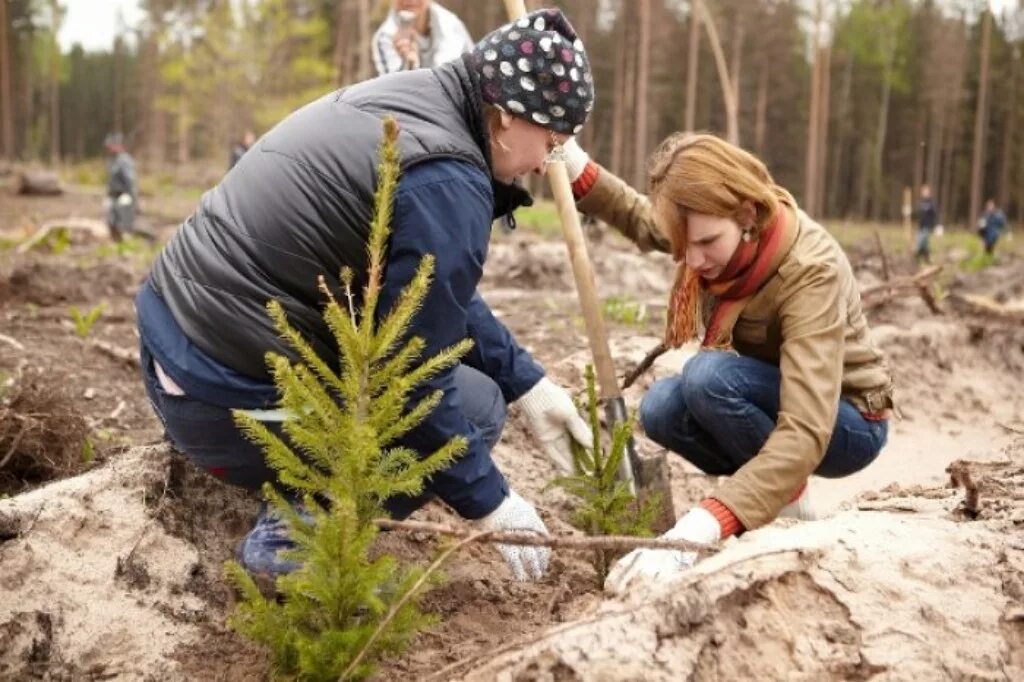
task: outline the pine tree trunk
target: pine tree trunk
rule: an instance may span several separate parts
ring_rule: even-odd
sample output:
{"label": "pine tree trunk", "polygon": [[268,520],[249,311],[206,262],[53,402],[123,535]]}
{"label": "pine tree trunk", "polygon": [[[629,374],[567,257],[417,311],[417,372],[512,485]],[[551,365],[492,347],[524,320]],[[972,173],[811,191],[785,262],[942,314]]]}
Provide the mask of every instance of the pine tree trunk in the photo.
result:
{"label": "pine tree trunk", "polygon": [[639,10],[638,22],[639,26],[639,37],[636,42],[637,56],[637,73],[635,97],[636,104],[634,148],[634,187],[645,187],[645,176],[647,148],[649,73],[650,39],[650,0],[639,0],[638,4]]}
{"label": "pine tree trunk", "polygon": [[737,146],[740,142],[739,116],[741,97],[740,82],[742,65],[743,47],[745,35],[745,9],[740,9],[734,13],[731,59],[730,68],[733,108],[733,119],[729,124],[733,129],[730,139]]}
{"label": "pine tree trunk", "polygon": [[628,48],[635,40],[636,34],[635,30],[636,24],[635,5],[630,4],[631,10],[628,16],[626,38],[622,50],[625,54],[625,77],[622,83],[622,89],[619,97],[624,101],[623,120],[622,153],[622,161],[623,165],[621,177],[626,178],[632,178],[634,171],[634,155],[630,153],[635,139],[636,113],[637,103],[633,95],[635,91],[635,80],[637,76],[638,56],[637,50]]}
{"label": "pine tree trunk", "polygon": [[885,54],[886,61],[882,74],[882,88],[876,137],[871,167],[871,195],[869,203],[871,207],[871,217],[877,218],[881,216],[880,207],[884,205],[883,164],[891,99],[892,83],[892,71],[895,58],[895,36],[890,35]]}
{"label": "pine tree trunk", "polygon": [[120,36],[116,36],[114,41],[113,56],[112,54],[114,75],[113,84],[113,126],[114,130],[121,132],[125,131],[124,112],[124,65],[123,44]]}
{"label": "pine tree trunk", "polygon": [[[852,87],[854,60],[852,55],[847,54],[843,72],[843,77],[837,111],[837,132],[835,139],[832,169],[828,184],[832,187],[844,186],[840,179],[845,160],[844,152],[848,149],[847,143],[849,124],[849,104]],[[849,195],[846,196],[846,201],[840,204],[840,197],[838,192],[829,195],[827,202],[827,210],[832,215],[837,215],[841,209],[846,212],[849,207]]]}
{"label": "pine tree trunk", "polygon": [[189,136],[189,122],[187,100],[184,90],[184,82],[181,86],[183,91],[179,93],[178,100],[177,125],[177,162],[181,164],[187,163],[190,159]]}
{"label": "pine tree trunk", "polygon": [[335,28],[334,45],[332,59],[335,75],[335,82],[339,87],[344,85],[347,81],[349,71],[346,56],[347,52],[346,47],[347,43],[346,36],[346,8],[349,3],[345,0],[337,0],[335,12]]}
{"label": "pine tree trunk", "polygon": [[821,5],[818,1],[814,24],[815,28],[812,39],[812,60],[810,82],[810,93],[808,113],[807,143],[806,147],[805,162],[804,194],[802,198],[802,202],[807,211],[813,215],[817,199],[817,191],[818,179],[817,168],[819,136],[820,103],[821,69],[820,51],[817,46],[820,39],[819,33]]}
{"label": "pine tree trunk", "polygon": [[[615,70],[613,87],[614,95],[610,163],[611,171],[621,177],[623,173],[623,151],[625,120],[625,97],[627,76],[626,49],[618,49],[615,61]],[[625,46],[628,29],[628,24],[623,7],[622,14],[617,20],[618,28],[617,33],[619,38],[618,45]]]}
{"label": "pine tree trunk", "polygon": [[692,0],[691,5],[688,50],[686,87],[686,104],[684,130],[691,131],[695,130],[696,104],[698,72],[699,52],[701,9],[700,7],[702,0]]}
{"label": "pine tree trunk", "polygon": [[937,190],[941,185],[940,175],[941,161],[944,149],[946,117],[946,107],[944,102],[932,105],[929,120],[930,132],[928,146],[928,158],[922,184],[927,183]]}
{"label": "pine tree trunk", "polygon": [[825,199],[827,193],[826,178],[830,108],[831,70],[831,45],[822,46],[820,59],[822,63],[820,71],[819,102],[820,106],[818,115],[819,129],[818,155],[816,173],[818,178],[817,185],[817,199],[814,209],[814,217],[824,217]]}
{"label": "pine tree trunk", "polygon": [[726,140],[733,144],[739,144],[738,118],[738,111],[734,95],[735,91],[719,36],[716,26],[705,4],[700,4],[702,12],[701,20],[705,27],[716,65],[726,116]]}
{"label": "pine tree trunk", "polygon": [[915,144],[912,177],[912,187],[918,187],[922,184],[925,171],[926,148],[925,135],[927,124],[927,109],[924,107],[918,107],[915,126],[914,139]]}
{"label": "pine tree trunk", "polygon": [[938,198],[938,204],[940,213],[945,215],[947,221],[953,221],[957,216],[953,199],[954,183],[954,177],[956,168],[957,148],[957,142],[961,134],[961,117],[957,115],[959,111],[957,101],[954,99],[947,103],[949,110],[947,116],[951,123],[947,127],[947,137],[943,146],[945,153],[945,168],[941,171],[942,181],[942,189]]}
{"label": "pine tree trunk", "polygon": [[12,51],[10,45],[8,30],[9,23],[6,0],[0,0],[0,152],[4,157],[11,159],[15,156],[14,115],[14,105],[12,93],[11,68]]}
{"label": "pine tree trunk", "polygon": [[766,55],[762,54],[760,61],[757,85],[755,111],[754,148],[756,155],[763,158],[765,153],[765,145],[767,110],[767,98],[769,70]]}
{"label": "pine tree trunk", "polygon": [[156,32],[147,38],[143,63],[143,81],[146,85],[139,91],[142,96],[141,109],[147,113],[146,120],[146,154],[150,163],[158,166],[164,164],[166,151],[166,136],[165,117],[163,112],[156,104],[162,94],[161,81],[159,77],[159,48]]}
{"label": "pine tree trunk", "polygon": [[979,86],[975,118],[974,141],[972,160],[969,213],[968,222],[972,222],[980,215],[982,187],[986,154],[986,130],[988,118],[988,82],[992,16],[990,11],[986,11],[983,16],[981,48],[979,74]]}
{"label": "pine tree trunk", "polygon": [[357,43],[359,47],[359,80],[362,81],[372,77],[373,71],[373,66],[370,51],[370,45],[372,37],[372,33],[370,23],[370,0],[358,0],[358,38]]}
{"label": "pine tree trunk", "polygon": [[1001,155],[997,194],[997,199],[1000,207],[1005,211],[1009,208],[1010,194],[1010,174],[1011,160],[1014,155],[1014,144],[1017,115],[1015,107],[1017,97],[1020,57],[1019,47],[1015,46],[1012,49],[1012,56],[1010,80],[1010,89],[1005,123],[1003,140],[1000,150]]}

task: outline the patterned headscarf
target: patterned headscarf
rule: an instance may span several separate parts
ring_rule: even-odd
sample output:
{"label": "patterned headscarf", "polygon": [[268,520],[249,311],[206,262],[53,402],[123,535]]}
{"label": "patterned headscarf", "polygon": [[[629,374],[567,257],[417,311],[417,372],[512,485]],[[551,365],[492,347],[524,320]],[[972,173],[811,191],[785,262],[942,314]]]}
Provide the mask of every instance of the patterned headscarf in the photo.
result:
{"label": "patterned headscarf", "polygon": [[542,9],[533,12],[492,32],[477,44],[471,54],[471,62],[479,75],[484,100],[512,114],[557,133],[575,135],[581,130],[593,108],[594,100],[593,76],[582,42],[569,22],[559,9]]}

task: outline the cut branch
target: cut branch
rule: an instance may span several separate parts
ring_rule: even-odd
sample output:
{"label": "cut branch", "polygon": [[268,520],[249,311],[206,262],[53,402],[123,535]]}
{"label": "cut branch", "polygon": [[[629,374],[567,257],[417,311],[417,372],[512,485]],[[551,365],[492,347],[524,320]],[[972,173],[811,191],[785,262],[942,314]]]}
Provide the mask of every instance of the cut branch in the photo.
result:
{"label": "cut branch", "polygon": [[[508,544],[550,547],[554,548],[587,550],[602,549],[627,551],[640,548],[698,552],[706,555],[714,552],[716,548],[681,540],[671,540],[625,536],[611,536],[589,537],[574,535],[540,535],[530,532],[507,531],[490,533],[479,537],[477,541],[499,544]],[[378,519],[374,522],[383,530],[400,530],[463,538],[475,536],[471,529],[429,522],[399,521],[387,519]]]}
{"label": "cut branch", "polygon": [[650,351],[647,354],[633,369],[626,373],[622,385],[622,390],[629,388],[641,375],[649,369],[657,358],[664,354],[668,350],[668,346],[662,341]]}

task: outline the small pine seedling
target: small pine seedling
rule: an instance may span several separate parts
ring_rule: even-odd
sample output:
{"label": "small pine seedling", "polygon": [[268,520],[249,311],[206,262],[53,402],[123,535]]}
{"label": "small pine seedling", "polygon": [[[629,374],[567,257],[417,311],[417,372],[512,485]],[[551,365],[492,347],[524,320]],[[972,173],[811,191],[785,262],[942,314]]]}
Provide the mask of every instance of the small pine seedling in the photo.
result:
{"label": "small pine seedling", "polygon": [[[609,451],[605,451],[602,441],[594,369],[588,364],[585,371],[588,401],[587,413],[592,432],[592,450],[587,449],[572,441],[575,475],[556,478],[552,484],[564,489],[579,500],[579,505],[571,514],[570,521],[589,535],[626,535],[649,537],[653,535],[653,525],[659,514],[661,501],[657,494],[640,503],[630,491],[627,483],[617,480],[617,473],[635,424],[636,416],[633,412],[627,420],[614,425]],[[595,549],[591,561],[597,574],[598,584],[603,584],[614,561],[622,555],[621,550]]]}
{"label": "small pine seedling", "polygon": [[86,338],[89,334],[104,312],[106,307],[104,303],[100,303],[83,314],[77,306],[70,306],[70,314],[75,327],[76,334],[82,338]]}
{"label": "small pine seedling", "polygon": [[228,562],[226,570],[242,597],[228,623],[238,631],[270,649],[276,671],[282,676],[307,680],[362,679],[372,674],[377,660],[402,650],[413,635],[435,620],[418,609],[417,598],[438,578],[415,565],[407,565],[386,554],[371,559],[370,551],[378,532],[375,519],[387,516],[382,502],[395,495],[421,494],[425,479],[447,466],[467,448],[465,438],[456,438],[427,456],[394,444],[432,412],[442,397],[438,390],[407,408],[412,389],[432,376],[455,365],[472,344],[468,339],[421,362],[424,340],[405,336],[430,286],[434,259],[426,256],[391,310],[377,320],[386,245],[399,169],[396,122],[389,118],[384,124],[378,184],[368,246],[369,268],[358,311],[353,294],[353,272],[343,271],[346,305],[340,304],[321,277],[321,288],[327,299],[323,315],[339,346],[340,358],[337,373],[288,322],[282,305],[272,300],[267,306],[276,327],[301,359],[296,364],[272,352],[266,357],[289,418],[282,426],[291,446],[247,414],[236,412],[236,421],[252,440],[263,447],[268,463],[277,471],[279,483],[297,493],[302,507],[294,506],[273,486],[265,485],[264,493],[286,524],[295,546],[286,556],[301,567],[275,581],[279,599],[266,599],[239,563]]}

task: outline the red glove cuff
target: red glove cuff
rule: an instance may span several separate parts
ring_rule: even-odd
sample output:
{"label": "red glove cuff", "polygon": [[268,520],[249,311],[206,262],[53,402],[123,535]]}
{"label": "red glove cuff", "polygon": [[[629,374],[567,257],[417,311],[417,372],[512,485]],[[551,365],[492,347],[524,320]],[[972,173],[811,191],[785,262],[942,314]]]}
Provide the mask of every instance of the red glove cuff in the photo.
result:
{"label": "red glove cuff", "polygon": [[721,530],[721,538],[724,539],[733,535],[737,535],[745,530],[742,524],[732,511],[721,502],[714,498],[706,498],[700,502],[700,506],[712,514],[719,523]]}
{"label": "red glove cuff", "polygon": [[575,201],[578,201],[587,195],[593,187],[599,175],[600,167],[592,160],[589,159],[583,171],[580,175],[572,184],[572,189]]}

